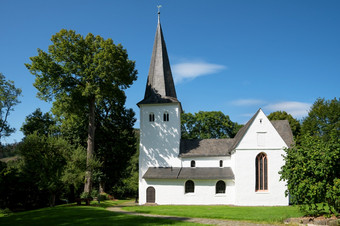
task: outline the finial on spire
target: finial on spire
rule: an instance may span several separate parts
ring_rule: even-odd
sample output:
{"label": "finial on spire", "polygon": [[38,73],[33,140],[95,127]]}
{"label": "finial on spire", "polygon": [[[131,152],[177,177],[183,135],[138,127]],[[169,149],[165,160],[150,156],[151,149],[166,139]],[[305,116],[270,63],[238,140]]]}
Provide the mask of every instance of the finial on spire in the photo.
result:
{"label": "finial on spire", "polygon": [[163,6],[161,5],[157,5],[158,11],[158,22],[160,22],[160,8]]}
{"label": "finial on spire", "polygon": [[157,5],[158,10],[158,14],[160,14],[160,8],[163,6],[161,5]]}

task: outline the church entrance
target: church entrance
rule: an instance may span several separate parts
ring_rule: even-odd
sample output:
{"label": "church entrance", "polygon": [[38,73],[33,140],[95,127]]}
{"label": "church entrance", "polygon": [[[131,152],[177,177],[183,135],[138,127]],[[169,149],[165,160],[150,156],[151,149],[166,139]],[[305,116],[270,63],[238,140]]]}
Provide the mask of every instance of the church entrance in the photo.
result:
{"label": "church entrance", "polygon": [[147,193],[146,196],[146,202],[149,203],[155,203],[155,188],[151,186],[147,188],[146,193]]}

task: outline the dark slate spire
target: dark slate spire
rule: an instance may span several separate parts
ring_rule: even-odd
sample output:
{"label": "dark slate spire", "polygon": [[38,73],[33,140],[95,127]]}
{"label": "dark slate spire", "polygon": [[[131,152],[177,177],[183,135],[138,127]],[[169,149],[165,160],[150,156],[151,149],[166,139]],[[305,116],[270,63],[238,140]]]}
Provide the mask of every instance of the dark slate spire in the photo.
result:
{"label": "dark slate spire", "polygon": [[177,99],[176,92],[172,75],[168,56],[166,46],[163,35],[159,17],[161,12],[158,12],[158,22],[153,49],[150,66],[146,88],[144,99],[136,105],[143,104],[168,103],[175,102],[179,102]]}

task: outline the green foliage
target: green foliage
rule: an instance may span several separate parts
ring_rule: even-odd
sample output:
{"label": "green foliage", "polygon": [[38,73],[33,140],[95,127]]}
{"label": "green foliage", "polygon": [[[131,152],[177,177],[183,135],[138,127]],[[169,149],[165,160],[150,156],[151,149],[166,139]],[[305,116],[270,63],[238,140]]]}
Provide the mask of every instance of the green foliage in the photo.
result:
{"label": "green foliage", "polygon": [[277,112],[273,112],[268,115],[268,119],[271,120],[288,120],[293,134],[296,139],[299,136],[301,128],[300,122],[294,118],[293,119],[292,115],[291,115],[284,111],[275,111]]}
{"label": "green foliage", "polygon": [[[339,181],[340,175],[340,102],[336,98],[327,102],[323,99],[319,99],[315,102],[306,118],[302,121],[301,134],[297,146],[286,150],[285,164],[282,168],[281,175],[281,179],[287,180],[289,193],[292,197],[293,202],[297,204],[302,204],[302,209],[311,215],[318,215],[326,212],[331,213],[339,213],[340,209],[340,185]],[[322,203],[322,205],[317,204]]]}
{"label": "green foliage", "polygon": [[8,136],[15,131],[15,129],[10,127],[8,123],[8,117],[11,111],[13,111],[14,106],[21,102],[17,99],[21,94],[21,89],[15,87],[14,82],[9,80],[6,80],[4,75],[0,72],[0,145],[1,143],[1,138],[4,137]]}
{"label": "green foliage", "polygon": [[85,199],[87,199],[92,198],[91,194],[88,192],[83,192],[80,196],[80,198]]}
{"label": "green foliage", "polygon": [[181,118],[181,122],[182,138],[185,139],[195,139],[228,138],[233,138],[242,126],[235,123],[230,120],[229,116],[225,115],[220,111],[214,111],[208,112],[200,111],[194,114],[188,113],[183,113]]}
{"label": "green foliage", "polygon": [[23,157],[24,163],[21,169],[23,174],[28,178],[37,186],[39,190],[47,191],[50,195],[50,204],[52,207],[55,203],[55,198],[56,194],[63,186],[61,179],[63,172],[64,167],[66,164],[65,153],[72,152],[72,147],[64,140],[60,138],[54,137],[50,137],[40,136],[36,133],[27,136],[24,140],[20,145],[19,149],[22,157]]}
{"label": "green foliage", "polygon": [[331,138],[331,136],[340,137],[340,98],[335,98],[331,100],[327,100],[319,98],[313,105],[307,116],[303,121],[301,129],[302,130],[302,134],[315,135],[323,137],[323,139],[327,140]]}
{"label": "green foliage", "polygon": [[139,167],[139,145],[140,131],[136,129],[133,131],[135,132],[136,142],[136,150],[135,154],[131,157],[123,173],[123,175],[117,183],[113,186],[112,191],[115,197],[121,198],[122,197],[137,197],[138,189]]}
{"label": "green foliage", "polygon": [[18,154],[18,150],[17,149],[18,143],[7,144],[3,145],[0,142],[0,158],[5,158],[15,156]]}
{"label": "green foliage", "polygon": [[61,31],[52,36],[51,41],[54,43],[48,47],[48,53],[38,48],[38,56],[30,57],[32,64],[25,64],[32,74],[36,76],[35,86],[39,91],[38,96],[45,100],[50,100],[54,97],[56,101],[63,100],[65,105],[64,108],[68,110],[67,112],[73,111],[79,111],[79,108],[84,108],[84,104],[87,105],[88,98],[95,96],[98,101],[108,98],[116,99],[119,96],[124,96],[122,89],[129,87],[136,78],[136,71],[134,68],[135,63],[129,60],[126,50],[120,44],[115,45],[111,39],[104,40],[102,37],[94,35],[90,33],[85,37],[75,33],[75,31],[62,29]]}
{"label": "green foliage", "polygon": [[[87,165],[94,156],[95,135],[96,123],[98,127],[100,123],[96,117],[96,111],[105,107],[111,107],[113,102],[118,105],[123,106],[125,102],[125,95],[124,90],[130,86],[136,78],[135,63],[128,59],[127,51],[120,44],[115,45],[111,39],[104,40],[101,36],[95,36],[90,33],[85,37],[75,33],[75,31],[63,29],[51,37],[53,44],[48,47],[48,53],[38,49],[38,56],[30,57],[31,63],[25,65],[36,78],[34,85],[38,90],[38,97],[44,100],[49,101],[54,100],[53,105],[53,111],[60,119],[76,119],[77,122],[81,118],[86,119],[87,128],[80,127],[87,131]],[[92,171],[87,171],[85,175],[86,178],[84,191],[90,192],[92,185]],[[77,142],[83,142],[81,139]],[[109,108],[106,112],[110,112]]]}
{"label": "green foliage", "polygon": [[[112,192],[111,188],[119,184],[122,178],[126,177],[126,171],[129,166],[129,162],[131,158],[136,152],[136,139],[133,127],[135,121],[133,109],[126,109],[122,106],[111,103],[110,108],[101,107],[102,111],[97,113],[98,117],[97,135],[95,154],[98,159],[103,163],[99,171],[103,174],[100,177],[100,182],[107,192]],[[108,111],[104,109],[110,109]]]}
{"label": "green foliage", "polygon": [[40,207],[45,205],[44,199],[47,199],[47,196],[45,192],[41,191],[32,183],[31,179],[26,177],[21,171],[21,169],[24,163],[22,159],[19,159],[15,161],[11,161],[6,164],[0,162],[0,208],[8,208],[12,210],[18,210],[35,208]]}
{"label": "green foliage", "polygon": [[56,135],[57,133],[56,122],[49,113],[47,113],[43,114],[40,109],[41,108],[38,108],[31,114],[27,116],[23,125],[20,130],[24,133],[25,136],[29,136],[27,135],[32,134],[35,132],[39,135],[43,135],[48,136],[49,134],[52,135]]}
{"label": "green foliage", "polygon": [[[334,211],[334,210],[339,211],[339,203],[340,198],[339,194],[340,158],[340,138],[333,138],[326,142],[321,137],[305,135],[300,145],[286,150],[285,162],[286,162],[281,171],[281,178],[288,181],[288,192],[292,195],[294,204],[300,204],[307,205],[307,209],[309,214],[317,215],[329,208]],[[328,206],[323,206],[323,208],[318,208],[317,203],[327,203]]]}
{"label": "green foliage", "polygon": [[61,178],[62,182],[66,185],[71,185],[77,190],[83,185],[84,181],[86,166],[86,151],[83,147],[79,147],[75,149],[73,150],[75,151],[63,153],[65,154],[64,155],[66,162]]}

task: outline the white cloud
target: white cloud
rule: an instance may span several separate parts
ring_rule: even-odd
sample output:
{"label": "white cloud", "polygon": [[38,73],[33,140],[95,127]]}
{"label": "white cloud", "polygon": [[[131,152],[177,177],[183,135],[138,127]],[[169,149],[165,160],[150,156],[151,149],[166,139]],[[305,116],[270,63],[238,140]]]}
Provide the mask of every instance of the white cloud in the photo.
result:
{"label": "white cloud", "polygon": [[172,68],[173,69],[174,79],[176,83],[182,82],[184,80],[194,79],[200,76],[208,75],[210,74],[214,74],[221,71],[222,70],[226,69],[227,67],[223,65],[213,64],[201,61],[198,61],[194,62],[186,62],[182,63],[174,64]]}
{"label": "white cloud", "polygon": [[256,99],[238,99],[240,100],[236,100],[231,102],[233,105],[240,106],[244,106],[259,105],[266,103],[264,100]]}
{"label": "white cloud", "polygon": [[294,117],[297,118],[301,118],[305,116],[307,116],[309,110],[312,105],[313,104],[301,102],[287,101],[285,102],[281,102],[273,104],[269,104],[264,107],[264,110],[273,111],[271,112],[278,111],[285,111],[290,114]]}

